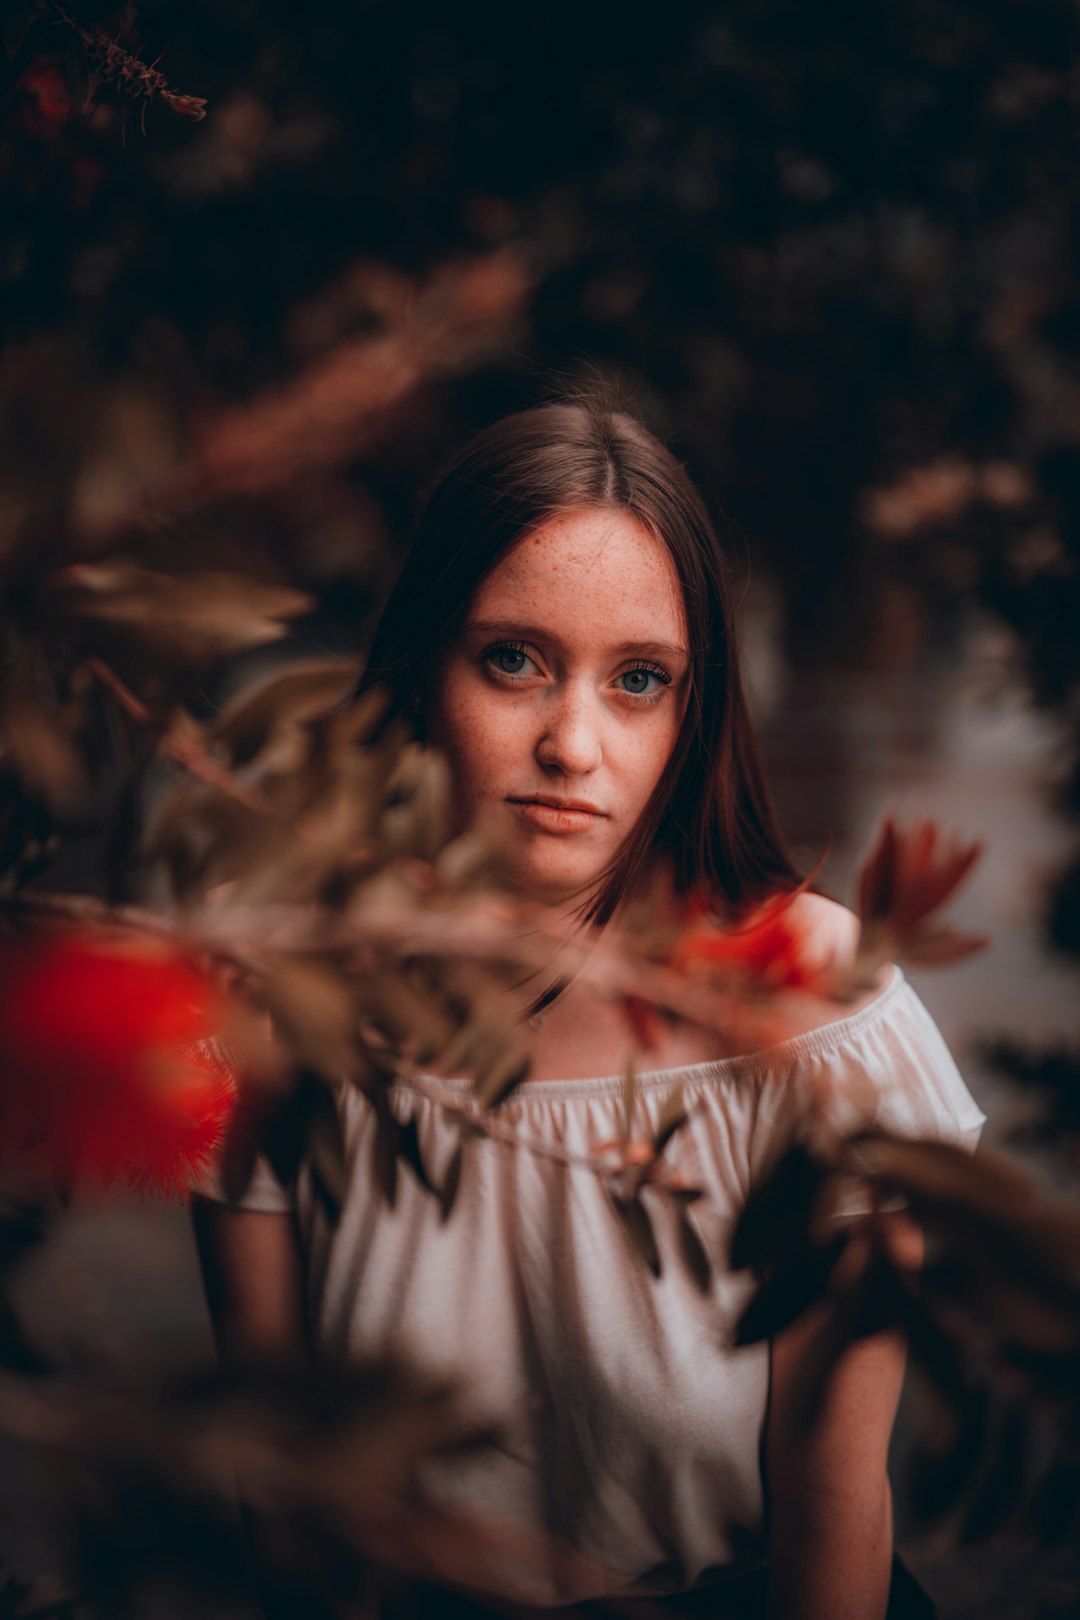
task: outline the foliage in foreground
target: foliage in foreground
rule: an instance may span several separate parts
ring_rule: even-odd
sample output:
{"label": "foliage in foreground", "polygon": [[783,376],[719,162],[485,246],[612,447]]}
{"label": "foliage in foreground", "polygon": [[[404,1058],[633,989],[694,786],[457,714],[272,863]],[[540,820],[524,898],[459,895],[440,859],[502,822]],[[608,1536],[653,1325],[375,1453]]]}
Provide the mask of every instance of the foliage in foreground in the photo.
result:
{"label": "foliage in foreground", "polygon": [[[136,849],[150,907],[35,888],[16,852],[3,907],[6,932],[26,977],[7,1007],[8,1074],[37,1109],[32,1151],[67,1191],[85,1175],[164,1181],[160,1149],[143,1154],[138,1133],[116,1131],[142,1088],[187,1114],[188,1145],[196,1156],[208,1145],[191,1130],[214,1100],[228,1187],[240,1195],[260,1150],[285,1180],[305,1157],[330,1217],[339,1209],[346,1174],[336,1100],[342,1085],[359,1086],[378,1116],[373,1169],[389,1202],[401,1173],[417,1176],[449,1217],[475,1135],[517,1140],[498,1106],[527,1075],[516,986],[552,961],[543,912],[500,887],[498,850],[451,832],[444,765],[401,730],[379,732],[377,703],[333,703],[356,679],[351,666],[303,664],[272,676],[207,723],[177,710],[154,733],[158,757],[182,762],[184,772],[155,794]],[[923,1507],[947,1511],[967,1489],[961,1534],[985,1533],[1018,1506],[1048,1539],[1065,1534],[1076,1506],[1076,1214],[1048,1209],[1012,1167],[936,1144],[835,1136],[815,1113],[747,1210],[728,1256],[710,1255],[693,1218],[699,1189],[683,1184],[664,1156],[688,1114],[676,1086],[651,1137],[636,1135],[633,1070],[625,1078],[623,1130],[588,1158],[642,1262],[654,1272],[679,1263],[707,1293],[717,1265],[756,1266],[766,1278],[739,1329],[749,1343],[825,1302],[819,1355],[807,1364],[808,1422],[835,1353],[852,1338],[895,1324],[907,1334],[931,1404]],[[209,1375],[184,1388],[121,1397],[42,1366],[9,1301],[3,1425],[11,1435],[82,1460],[100,1487],[76,1512],[85,1600],[107,1612],[150,1580],[180,1580],[176,1530],[214,1550],[198,1579],[238,1591],[244,1562],[230,1495],[234,1469],[255,1518],[261,1576],[287,1592],[314,1581],[327,1614],[363,1613],[379,1583],[405,1588],[411,1576],[471,1589],[498,1580],[482,1549],[508,1549],[506,1526],[438,1526],[418,1508],[412,1466],[430,1448],[489,1439],[457,1433],[451,1391],[423,1391],[403,1369],[271,1369],[240,1384]],[[788,907],[772,907],[741,930],[721,930],[700,915],[661,915],[647,897],[626,928],[589,951],[565,946],[558,972],[581,975],[622,1004],[643,1050],[660,1018],[691,1018],[725,1032],[735,1051],[763,1044],[783,996],[832,995],[841,1006],[890,960],[935,963],[964,957],[983,942],[954,933],[940,915],[979,850],[945,843],[929,822],[904,832],[888,820],[860,878],[860,947],[849,963],[809,961]],[[473,1097],[450,1103],[462,1144],[441,1185],[431,1179],[416,1134],[389,1106],[393,1081],[433,1066],[474,1077]],[[918,1287],[890,1259],[879,1213],[900,1195],[931,1236],[930,1263]],[[1052,1431],[1054,1453],[1033,1494],[1018,1491],[1018,1459],[1036,1426]],[[651,1212],[658,1197],[675,1203],[682,1237],[675,1254],[660,1253]],[[132,1006],[132,983],[140,985],[142,1021],[123,1051],[100,1040]],[[869,1240],[869,1259],[840,1292],[831,1283],[844,1246]],[[131,713],[130,687],[99,661],[98,686]],[[9,1220],[13,1257],[41,1225],[32,1209]],[[3,1118],[8,1138],[27,1127],[9,1082]],[[81,1119],[71,1105],[82,1081],[101,1113]],[[80,973],[117,996],[76,994]],[[509,1555],[526,1563],[538,1551],[514,1540]],[[839,1193],[861,1188],[864,1207],[853,1211]],[[329,1425],[336,1401],[356,1422]]]}

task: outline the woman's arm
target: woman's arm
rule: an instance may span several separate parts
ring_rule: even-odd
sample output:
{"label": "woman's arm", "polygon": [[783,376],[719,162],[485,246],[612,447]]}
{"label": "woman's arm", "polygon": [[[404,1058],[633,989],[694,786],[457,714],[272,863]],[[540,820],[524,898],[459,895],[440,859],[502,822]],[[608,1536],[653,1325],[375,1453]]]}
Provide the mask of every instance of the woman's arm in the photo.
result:
{"label": "woman's arm", "polygon": [[[830,1372],[821,1409],[808,1428],[804,1409],[801,1374],[822,1333],[827,1332],[829,1303],[821,1302],[772,1341],[765,1458],[769,1520],[770,1557],[767,1616],[777,1620],[884,1620],[888,1603],[893,1553],[892,1501],[887,1472],[887,1453],[904,1374],[905,1346],[899,1333],[881,1333],[848,1345]],[[900,1264],[917,1267],[921,1257],[921,1234],[905,1215],[888,1215],[889,1247]],[[851,1275],[865,1264],[868,1240],[855,1238],[840,1263]]]}
{"label": "woman's arm", "polygon": [[305,1358],[308,1348],[302,1259],[294,1213],[288,1211],[271,1213],[234,1208],[196,1195],[191,1198],[192,1216],[204,1285],[220,1359],[227,1364],[253,1360],[289,1361]]}

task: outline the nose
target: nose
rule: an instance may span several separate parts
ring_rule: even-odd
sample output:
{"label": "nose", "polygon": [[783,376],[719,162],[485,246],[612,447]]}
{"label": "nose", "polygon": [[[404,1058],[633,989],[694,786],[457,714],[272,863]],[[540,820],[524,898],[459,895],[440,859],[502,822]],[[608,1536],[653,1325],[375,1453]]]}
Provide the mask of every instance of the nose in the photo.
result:
{"label": "nose", "polygon": [[589,774],[599,766],[603,757],[599,715],[588,695],[568,689],[553,695],[544,715],[544,723],[535,748],[537,761],[548,771],[568,777],[577,777]]}

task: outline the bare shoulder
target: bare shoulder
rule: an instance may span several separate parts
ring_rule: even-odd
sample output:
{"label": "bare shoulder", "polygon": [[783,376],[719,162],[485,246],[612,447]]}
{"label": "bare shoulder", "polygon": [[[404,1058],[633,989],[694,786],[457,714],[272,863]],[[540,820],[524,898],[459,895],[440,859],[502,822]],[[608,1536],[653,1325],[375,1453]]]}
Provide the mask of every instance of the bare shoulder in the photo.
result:
{"label": "bare shoulder", "polygon": [[[861,927],[857,915],[846,906],[824,895],[802,890],[791,901],[784,915],[797,941],[798,961],[812,973],[831,967],[843,968],[855,960]],[[891,964],[882,969],[876,983],[851,1000],[839,1001],[803,986],[780,990],[770,997],[761,1029],[746,1029],[749,1044],[735,1048],[741,1051],[767,1046],[848,1018],[875,1000],[890,984],[895,971]],[[725,1030],[721,1036],[706,1030],[689,1029],[670,1039],[656,1060],[657,1067],[731,1056],[731,1031]],[[756,919],[750,918],[748,926],[752,928]]]}
{"label": "bare shoulder", "polygon": [[[855,959],[860,935],[860,923],[856,914],[844,905],[823,895],[805,891],[795,897],[791,907],[791,923],[800,940],[800,955],[806,967],[813,971],[830,967],[845,968]],[[802,1033],[851,1016],[877,999],[893,980],[895,968],[889,963],[881,969],[872,985],[859,992],[855,999],[838,1002],[828,997],[802,992],[782,1012],[786,1036]]]}
{"label": "bare shoulder", "polygon": [[860,930],[859,918],[848,907],[824,895],[804,890],[794,898],[790,910],[791,922],[800,939],[802,953],[808,965],[819,966],[833,961],[842,966],[853,961],[857,948]]}

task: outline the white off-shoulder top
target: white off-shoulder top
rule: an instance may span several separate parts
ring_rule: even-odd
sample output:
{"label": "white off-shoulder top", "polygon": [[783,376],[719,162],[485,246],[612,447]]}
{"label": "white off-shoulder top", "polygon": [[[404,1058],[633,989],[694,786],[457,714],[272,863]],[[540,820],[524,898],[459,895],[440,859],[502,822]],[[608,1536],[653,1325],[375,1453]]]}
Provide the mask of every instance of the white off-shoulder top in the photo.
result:
{"label": "white off-shoulder top", "polygon": [[[555,1551],[542,1565],[508,1555],[503,1594],[534,1606],[566,1604],[610,1591],[669,1594],[747,1571],[764,1560],[761,1441],[768,1382],[768,1346],[732,1347],[732,1328],[754,1286],[752,1277],[726,1269],[727,1239],[750,1190],[811,1096],[841,1130],[872,1123],[902,1134],[951,1139],[974,1149],[984,1121],[934,1021],[896,964],[886,989],[858,1012],[757,1052],[639,1075],[634,1135],[648,1133],[676,1080],[691,1113],[666,1150],[685,1182],[704,1189],[692,1215],[718,1267],[710,1294],[702,1295],[679,1258],[675,1210],[647,1190],[664,1268],[656,1279],[639,1258],[595,1171],[529,1149],[533,1142],[585,1155],[620,1132],[622,1077],[526,1082],[496,1111],[521,1140],[470,1139],[457,1203],[444,1225],[437,1201],[407,1172],[399,1176],[395,1208],[388,1208],[371,1170],[374,1113],[351,1087],[341,1101],[350,1172],[340,1223],[328,1223],[303,1168],[294,1189],[283,1189],[261,1162],[241,1206],[270,1212],[295,1208],[305,1253],[313,1332],[323,1350],[352,1358],[398,1353],[423,1369],[460,1378],[469,1414],[498,1425],[499,1441],[466,1459],[432,1464],[426,1481],[436,1502],[543,1534]],[[424,1161],[438,1182],[461,1136],[432,1093],[467,1102],[470,1081],[395,1081],[390,1103],[401,1120],[415,1116]],[[220,1181],[212,1174],[196,1190],[221,1200]]]}

